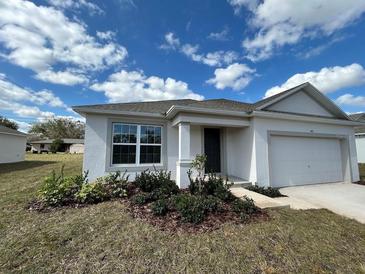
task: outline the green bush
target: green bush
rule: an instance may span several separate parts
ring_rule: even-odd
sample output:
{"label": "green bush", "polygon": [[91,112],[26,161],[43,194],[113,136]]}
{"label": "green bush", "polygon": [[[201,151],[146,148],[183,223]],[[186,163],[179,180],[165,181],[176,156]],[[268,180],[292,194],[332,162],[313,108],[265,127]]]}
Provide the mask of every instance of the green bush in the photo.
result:
{"label": "green bush", "polygon": [[174,207],[181,216],[181,217],[184,222],[188,222],[196,224],[200,223],[203,221],[207,211],[205,207],[204,201],[204,197],[202,196],[198,196],[186,194],[180,194],[173,197],[173,201]]}
{"label": "green bush", "polygon": [[215,212],[222,211],[223,209],[222,203],[220,199],[216,197],[210,195],[206,197],[205,196],[202,202],[203,202],[204,209],[209,212]]}
{"label": "green bush", "polygon": [[40,198],[46,204],[50,206],[60,206],[69,204],[75,202],[75,196],[80,190],[82,186],[87,180],[87,174],[68,177],[65,177],[63,171],[65,166],[62,166],[61,171],[59,176],[53,169],[51,176],[46,177],[42,182],[39,192]]}
{"label": "green bush", "polygon": [[171,194],[177,193],[179,189],[178,188],[176,184],[172,179],[171,181],[171,172],[167,172],[163,170],[156,170],[152,171],[146,170],[136,176],[134,184],[143,191],[146,192],[152,192],[152,191],[157,189],[162,188],[164,193]]}
{"label": "green bush", "polygon": [[189,174],[190,181],[189,190],[191,194],[196,195],[202,195],[207,196],[209,195],[217,197],[223,201],[230,202],[234,200],[235,196],[231,193],[229,189],[230,185],[222,177],[212,174],[207,177],[206,176],[202,178],[198,177],[193,180]]}
{"label": "green bush", "polygon": [[148,203],[150,201],[149,194],[144,193],[140,193],[133,196],[131,200],[133,204],[138,205],[144,205]]}
{"label": "green bush", "polygon": [[106,193],[107,191],[110,198],[122,198],[127,196],[128,182],[128,180],[129,176],[126,176],[126,172],[123,173],[123,175],[118,171],[114,173],[112,173],[102,178],[102,180],[106,189]]}
{"label": "green bush", "polygon": [[105,187],[105,186],[101,180],[95,182],[83,184],[81,190],[76,194],[77,200],[81,203],[86,203],[91,204],[101,202],[110,199],[110,196]]}
{"label": "green bush", "polygon": [[266,196],[274,198],[275,197],[282,197],[286,195],[282,195],[278,189],[270,187],[264,188],[266,187],[262,187],[255,185],[250,186],[246,187],[246,189],[259,193]]}
{"label": "green bush", "polygon": [[168,200],[164,199],[160,199],[152,203],[152,207],[151,208],[154,215],[161,216],[165,216],[167,213],[169,209],[169,204]]}
{"label": "green bush", "polygon": [[238,214],[242,215],[243,214],[250,215],[258,211],[258,209],[254,203],[253,199],[250,198],[246,196],[244,196],[243,199],[239,199],[237,198],[236,200],[232,202],[231,206],[233,211]]}

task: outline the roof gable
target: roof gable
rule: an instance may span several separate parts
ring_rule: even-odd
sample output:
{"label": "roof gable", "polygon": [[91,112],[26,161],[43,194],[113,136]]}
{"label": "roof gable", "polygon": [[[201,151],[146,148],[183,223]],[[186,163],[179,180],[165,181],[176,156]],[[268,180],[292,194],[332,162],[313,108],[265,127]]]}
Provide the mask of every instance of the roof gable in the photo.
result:
{"label": "roof gable", "polygon": [[12,129],[4,126],[0,125],[0,133],[13,135],[22,136],[26,136],[28,135],[24,133],[17,130]]}
{"label": "roof gable", "polygon": [[349,115],[349,116],[352,120],[357,121],[365,122],[365,113],[357,113],[353,114]]}
{"label": "roof gable", "polygon": [[344,119],[348,120],[349,118],[335,103],[325,96],[312,85],[310,83],[306,83],[281,93],[277,95],[273,98],[269,96],[268,100],[257,107],[256,110],[262,110],[296,114],[313,115],[311,116],[328,117],[333,118]]}

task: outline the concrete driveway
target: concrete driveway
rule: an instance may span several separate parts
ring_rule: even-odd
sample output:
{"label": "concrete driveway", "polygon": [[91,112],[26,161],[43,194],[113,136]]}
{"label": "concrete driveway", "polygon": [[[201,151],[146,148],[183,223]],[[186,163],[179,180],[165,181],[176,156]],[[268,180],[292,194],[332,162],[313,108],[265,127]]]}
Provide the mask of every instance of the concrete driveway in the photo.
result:
{"label": "concrete driveway", "polygon": [[360,222],[365,224],[365,186],[361,185],[345,183],[332,183],[328,184],[323,184],[300,186],[280,188],[280,192],[289,197],[276,198],[289,204],[291,208],[297,209],[324,208],[340,215],[355,219]]}

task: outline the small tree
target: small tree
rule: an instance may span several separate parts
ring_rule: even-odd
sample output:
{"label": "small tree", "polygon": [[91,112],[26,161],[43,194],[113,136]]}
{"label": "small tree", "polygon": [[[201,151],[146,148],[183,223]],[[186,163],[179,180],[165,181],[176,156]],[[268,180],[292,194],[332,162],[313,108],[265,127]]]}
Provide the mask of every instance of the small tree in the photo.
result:
{"label": "small tree", "polygon": [[58,139],[56,139],[51,143],[50,147],[50,151],[53,153],[54,153],[58,152],[61,148],[63,144],[64,143],[62,139],[56,138]]}
{"label": "small tree", "polygon": [[207,161],[207,156],[204,154],[198,154],[193,161],[191,166],[198,172],[198,177],[201,178],[204,173],[205,166]]}

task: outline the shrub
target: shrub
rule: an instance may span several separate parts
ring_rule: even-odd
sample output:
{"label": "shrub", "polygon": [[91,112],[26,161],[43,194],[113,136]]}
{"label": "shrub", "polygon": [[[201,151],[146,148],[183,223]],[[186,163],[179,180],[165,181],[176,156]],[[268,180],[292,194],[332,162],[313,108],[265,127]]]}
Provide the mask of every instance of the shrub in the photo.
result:
{"label": "shrub", "polygon": [[71,203],[75,201],[75,196],[80,190],[85,181],[87,183],[87,174],[68,177],[64,177],[64,166],[62,166],[59,176],[53,169],[51,176],[46,177],[42,182],[39,192],[41,200],[50,206],[58,206],[65,205]]}
{"label": "shrub", "polygon": [[102,180],[110,198],[120,198],[125,197],[127,196],[128,180],[129,176],[126,176],[126,172],[124,172],[122,176],[118,170],[117,172],[109,174],[110,175],[105,176]]}
{"label": "shrub", "polygon": [[151,208],[153,213],[158,216],[162,216],[166,215],[169,209],[169,205],[168,200],[164,199],[160,199],[152,203],[152,207]]}
{"label": "shrub", "polygon": [[190,181],[189,190],[191,194],[196,195],[202,195],[206,196],[211,195],[216,197],[224,201],[229,202],[234,201],[235,197],[229,190],[230,185],[222,177],[212,174],[207,177],[205,176],[202,178],[198,177],[193,180],[189,175]]}
{"label": "shrub", "polygon": [[178,188],[174,181],[171,180],[171,172],[167,172],[162,170],[157,171],[157,170],[152,171],[146,170],[137,175],[134,184],[143,191],[146,192],[151,192],[156,189],[161,188],[163,188],[165,193],[176,193],[178,192]]}
{"label": "shrub", "polygon": [[131,200],[133,204],[138,205],[142,205],[146,204],[150,201],[149,196],[148,194],[144,193],[140,193],[133,196]]}
{"label": "shrub", "polygon": [[258,211],[258,209],[255,205],[253,199],[250,198],[246,196],[244,196],[243,199],[238,199],[238,198],[234,201],[232,202],[231,206],[233,211],[238,214],[242,215],[243,214],[250,215]]}
{"label": "shrub", "polygon": [[248,189],[248,190],[256,192],[269,197],[282,197],[285,195],[282,195],[278,189],[270,187],[264,188],[266,187],[262,187],[255,185],[251,185],[253,186],[249,186],[245,188]]}
{"label": "shrub", "polygon": [[203,221],[206,214],[206,209],[204,203],[204,197],[200,196],[196,196],[187,194],[182,194],[174,196],[173,201],[175,209],[179,212],[183,221],[192,223],[197,224]]}
{"label": "shrub", "polygon": [[108,193],[105,187],[105,186],[101,180],[97,180],[96,182],[83,184],[80,191],[76,195],[79,202],[83,203],[87,203],[91,204],[101,202],[110,199],[110,195]]}
{"label": "shrub", "polygon": [[219,198],[212,196],[208,196],[204,198],[203,203],[204,209],[208,212],[215,212],[222,211],[223,208],[221,200]]}

